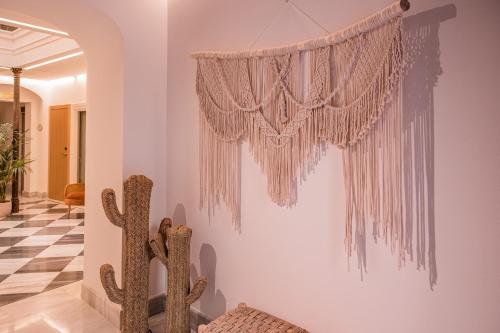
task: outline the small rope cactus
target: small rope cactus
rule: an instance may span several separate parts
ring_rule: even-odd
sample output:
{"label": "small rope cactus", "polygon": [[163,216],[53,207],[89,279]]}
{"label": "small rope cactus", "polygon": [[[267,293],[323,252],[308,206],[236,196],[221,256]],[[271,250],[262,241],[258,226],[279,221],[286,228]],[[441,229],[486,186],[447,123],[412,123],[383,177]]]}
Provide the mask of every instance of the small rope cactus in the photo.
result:
{"label": "small rope cactus", "polygon": [[100,272],[102,284],[110,300],[122,306],[121,319],[121,333],[143,333],[148,332],[148,303],[149,263],[153,255],[148,243],[149,235],[149,208],[151,191],[153,183],[146,176],[130,176],[124,184],[124,214],[120,213],[116,203],[115,192],[111,189],[105,189],[102,193],[102,201],[105,212],[110,222],[123,229],[122,253],[123,257],[122,283],[123,289],[117,286],[114,269],[111,265],[105,264],[101,266]]}
{"label": "small rope cactus", "polygon": [[190,290],[189,272],[190,252],[190,242],[192,233],[191,229],[185,226],[172,226],[172,220],[167,218],[162,221],[159,231],[154,239],[150,242],[152,250],[158,259],[166,266],[168,275],[167,282],[167,302],[165,312],[165,333],[189,333],[190,305],[196,301],[202,294],[207,284],[207,279],[203,277],[198,278],[192,289]]}

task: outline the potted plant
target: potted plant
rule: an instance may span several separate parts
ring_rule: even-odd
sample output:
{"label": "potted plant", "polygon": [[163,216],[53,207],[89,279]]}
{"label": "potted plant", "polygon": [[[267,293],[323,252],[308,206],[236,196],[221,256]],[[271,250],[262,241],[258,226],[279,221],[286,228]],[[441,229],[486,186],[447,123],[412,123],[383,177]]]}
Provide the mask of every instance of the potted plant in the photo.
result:
{"label": "potted plant", "polygon": [[13,142],[13,131],[12,124],[8,123],[2,123],[0,126],[0,218],[9,215],[11,211],[11,201],[6,199],[7,191],[9,185],[16,176],[21,172],[25,173],[27,169],[27,165],[32,162],[24,156],[19,156],[18,160],[14,159],[16,150],[20,147],[19,143],[24,141],[25,134],[21,133],[17,142]]}

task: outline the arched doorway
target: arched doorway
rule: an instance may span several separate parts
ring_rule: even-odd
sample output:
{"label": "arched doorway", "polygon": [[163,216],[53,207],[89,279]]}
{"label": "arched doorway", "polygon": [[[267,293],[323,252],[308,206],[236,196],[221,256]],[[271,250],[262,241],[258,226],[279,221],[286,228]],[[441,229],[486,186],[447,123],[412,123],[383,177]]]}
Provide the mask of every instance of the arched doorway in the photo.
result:
{"label": "arched doorway", "polygon": [[85,53],[87,64],[87,109],[93,111],[88,113],[86,122],[87,128],[86,153],[86,204],[84,285],[87,289],[102,293],[99,278],[99,267],[104,262],[112,263],[119,272],[121,265],[121,236],[110,223],[101,223],[105,220],[100,201],[100,191],[106,187],[121,188],[123,175],[123,49],[120,31],[112,20],[86,2],[81,1],[47,0],[42,5],[36,0],[1,0],[0,5],[0,15],[7,18],[49,27],[68,32],[71,37],[75,39]]}

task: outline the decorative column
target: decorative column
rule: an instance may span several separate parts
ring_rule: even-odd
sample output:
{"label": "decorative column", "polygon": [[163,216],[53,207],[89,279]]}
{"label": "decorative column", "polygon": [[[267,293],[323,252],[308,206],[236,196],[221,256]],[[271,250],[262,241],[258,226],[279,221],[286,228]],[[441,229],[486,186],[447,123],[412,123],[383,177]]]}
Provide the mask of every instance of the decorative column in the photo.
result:
{"label": "decorative column", "polygon": [[[14,113],[13,122],[13,146],[14,160],[17,160],[19,158],[20,136],[19,130],[20,124],[20,115],[21,111],[20,98],[20,76],[22,72],[22,68],[11,68],[13,75],[14,80],[13,87],[13,115]],[[19,212],[19,176],[20,175],[16,174],[12,182],[12,213],[16,213]]]}

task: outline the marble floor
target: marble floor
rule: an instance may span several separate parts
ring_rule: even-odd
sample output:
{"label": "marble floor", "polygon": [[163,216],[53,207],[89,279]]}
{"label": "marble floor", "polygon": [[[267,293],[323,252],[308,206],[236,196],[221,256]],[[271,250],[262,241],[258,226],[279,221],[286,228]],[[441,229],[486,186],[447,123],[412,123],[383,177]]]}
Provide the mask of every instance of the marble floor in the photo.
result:
{"label": "marble floor", "polygon": [[[119,329],[114,326],[80,298],[81,290],[81,280],[59,288],[38,294],[32,297],[25,298],[19,301],[11,303],[0,308],[0,333],[119,333]],[[149,323],[152,333],[160,333],[164,332],[163,320],[164,316],[162,313],[151,318]]]}
{"label": "marble floor", "polygon": [[0,333],[9,333],[13,332],[22,333],[119,333],[119,330],[110,323],[95,310],[80,299],[81,287],[81,281],[79,281],[65,286],[35,295],[0,307]]}
{"label": "marble floor", "polygon": [[66,206],[53,201],[30,198],[23,198],[20,205],[20,212],[6,217],[0,220],[0,309],[7,304],[81,280],[83,276],[83,270],[84,212],[82,208],[73,208],[69,215]]}

